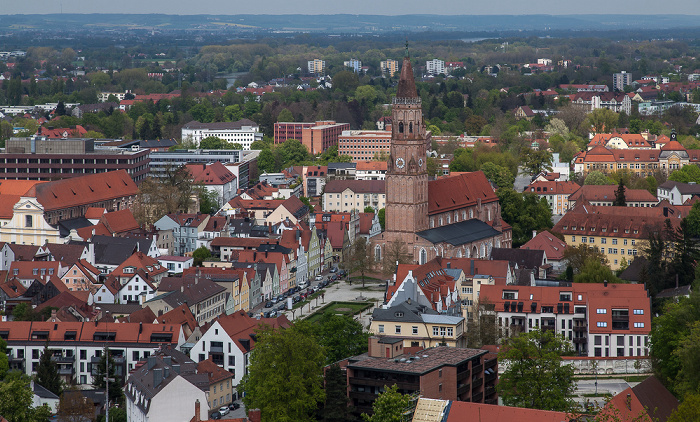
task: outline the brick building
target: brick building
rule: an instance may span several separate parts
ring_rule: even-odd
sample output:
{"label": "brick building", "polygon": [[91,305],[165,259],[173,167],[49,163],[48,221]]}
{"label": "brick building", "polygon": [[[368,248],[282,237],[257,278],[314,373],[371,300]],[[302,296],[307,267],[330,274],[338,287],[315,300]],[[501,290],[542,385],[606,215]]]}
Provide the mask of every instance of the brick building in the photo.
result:
{"label": "brick building", "polygon": [[348,155],[356,162],[371,160],[383,154],[388,154],[390,149],[392,133],[391,129],[391,125],[387,125],[387,130],[346,130],[339,136],[338,145],[338,151],[339,155]]}
{"label": "brick building", "polygon": [[348,395],[358,413],[372,413],[372,404],[382,390],[396,384],[400,393],[407,394],[420,394],[422,397],[492,404],[497,404],[497,394],[495,388],[497,381],[497,357],[484,350],[441,346],[427,349],[413,348],[403,348],[403,339],[388,337],[370,337],[368,353],[350,358],[347,362]]}
{"label": "brick building", "polygon": [[274,143],[279,144],[284,142],[289,139],[294,139],[298,140],[307,148],[309,152],[315,155],[324,151],[330,147],[338,144],[338,140],[341,133],[350,129],[349,123],[339,123],[330,120],[328,121],[319,121],[311,123],[295,122],[278,122],[274,124]]}

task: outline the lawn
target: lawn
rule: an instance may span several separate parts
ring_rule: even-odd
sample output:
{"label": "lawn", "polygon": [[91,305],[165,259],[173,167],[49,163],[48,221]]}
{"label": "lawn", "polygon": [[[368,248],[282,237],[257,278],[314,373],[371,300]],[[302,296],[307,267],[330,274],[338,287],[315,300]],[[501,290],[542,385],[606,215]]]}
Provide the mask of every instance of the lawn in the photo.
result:
{"label": "lawn", "polygon": [[371,307],[373,304],[369,302],[341,302],[333,301],[309,315],[306,319],[312,322],[315,322],[322,317],[323,314],[328,313],[352,316],[357,314]]}

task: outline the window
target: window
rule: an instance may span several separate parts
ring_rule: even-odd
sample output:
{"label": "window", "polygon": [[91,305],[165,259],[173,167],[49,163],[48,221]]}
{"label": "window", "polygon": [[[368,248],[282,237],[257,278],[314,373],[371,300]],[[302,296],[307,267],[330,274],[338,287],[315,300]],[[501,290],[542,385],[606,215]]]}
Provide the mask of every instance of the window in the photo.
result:
{"label": "window", "polygon": [[598,313],[596,314],[605,314],[607,313],[607,309],[605,308],[598,308],[596,312]]}
{"label": "window", "polygon": [[378,332],[380,333],[384,333],[384,325],[379,325],[378,328]]}
{"label": "window", "polygon": [[433,330],[433,335],[435,336],[439,336],[439,327],[435,327],[434,325]]}
{"label": "window", "polygon": [[453,335],[453,329],[452,327],[448,327],[447,330],[447,336],[452,337]]}
{"label": "window", "polygon": [[607,322],[597,322],[597,327],[603,327],[603,328],[607,327]]}
{"label": "window", "polygon": [[613,245],[617,245],[617,239],[613,238],[615,239],[612,239],[612,243]]}
{"label": "window", "polygon": [[634,328],[644,328],[644,323],[642,322],[635,322],[634,324]]}
{"label": "window", "polygon": [[606,238],[601,238],[600,241],[601,244],[606,244],[607,240]]}
{"label": "window", "polygon": [[418,328],[417,326],[413,326],[412,329],[412,333],[413,335],[417,335],[418,333]]}
{"label": "window", "polygon": [[235,356],[229,356],[228,359],[229,363],[228,361],[229,366],[235,366]]}
{"label": "window", "polygon": [[634,309],[633,312],[634,315],[644,315],[644,310],[642,309]]}
{"label": "window", "polygon": [[26,215],[25,218],[25,227],[31,228],[33,225],[33,217],[30,215]]}
{"label": "window", "polygon": [[571,239],[572,242],[575,242],[576,240],[576,236],[572,236]]}
{"label": "window", "polygon": [[396,325],[395,328],[395,333],[397,334],[401,334],[401,327],[400,325]]}
{"label": "window", "polygon": [[37,349],[33,349],[32,352],[32,358],[35,359],[39,359],[39,350]]}

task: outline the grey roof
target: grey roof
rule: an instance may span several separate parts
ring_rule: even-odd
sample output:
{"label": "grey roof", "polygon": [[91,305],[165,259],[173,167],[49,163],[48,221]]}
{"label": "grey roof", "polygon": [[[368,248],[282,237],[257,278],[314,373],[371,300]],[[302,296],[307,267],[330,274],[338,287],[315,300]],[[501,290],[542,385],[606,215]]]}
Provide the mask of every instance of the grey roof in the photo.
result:
{"label": "grey roof", "polygon": [[95,262],[100,264],[115,265],[120,265],[135,252],[137,248],[137,244],[140,251],[147,252],[152,242],[149,238],[138,238],[116,237],[100,235],[92,236],[92,243],[94,244],[95,256]]}
{"label": "grey roof", "polygon": [[691,284],[683,286],[665,289],[660,292],[656,295],[656,298],[667,298],[685,296],[689,296],[691,292]]}
{"label": "grey roof", "polygon": [[638,255],[620,275],[618,276],[620,279],[632,282],[639,282],[642,277],[642,272],[647,270],[648,266],[648,261],[642,256]]}
{"label": "grey roof", "polygon": [[293,250],[291,249],[278,244],[263,243],[258,247],[257,251],[260,252],[280,252],[286,254],[290,254]]}
{"label": "grey roof", "polygon": [[436,315],[439,312],[414,302],[409,303],[406,301],[386,309],[376,308],[373,310],[372,317],[372,321],[403,322],[412,322],[423,323],[422,314]]}
{"label": "grey roof", "polygon": [[352,162],[348,163],[342,162],[338,162],[340,163],[328,163],[328,167],[329,173],[333,168],[333,170],[338,169],[343,169],[356,168],[356,163]]}
{"label": "grey roof", "polygon": [[422,317],[423,321],[427,323],[446,324],[457,324],[464,320],[464,317],[459,316],[439,315],[423,314]]}
{"label": "grey roof", "polygon": [[513,264],[517,264],[519,268],[534,269],[539,267],[544,264],[544,257],[545,255],[543,250],[502,248],[493,248],[491,252],[491,259],[496,260],[507,260]]}
{"label": "grey roof", "polygon": [[142,309],[142,306],[139,304],[95,304],[94,306],[101,309],[105,313],[109,313],[113,315],[128,315]]}
{"label": "grey roof", "polygon": [[[142,366],[133,371],[127,380],[124,390],[125,395],[133,401],[147,414],[150,407],[150,400],[154,397],[177,376],[181,376],[197,388],[207,391],[210,385],[207,374],[196,374],[197,364],[185,354],[169,347],[164,347],[145,360]],[[136,400],[139,392],[146,400]]]}
{"label": "grey roof", "polygon": [[59,221],[58,224],[59,232],[61,237],[67,237],[72,229],[76,230],[85,227],[91,226],[94,224],[84,217],[80,217],[72,219]]}
{"label": "grey roof", "polygon": [[695,183],[685,183],[674,181],[669,180],[658,186],[659,188],[663,188],[668,190],[672,190],[675,186],[681,194],[685,195],[700,194],[700,185]]}
{"label": "grey roof", "polygon": [[37,395],[39,397],[45,399],[54,399],[58,400],[59,398],[58,396],[44,387],[33,381],[32,385],[33,393]]}
{"label": "grey roof", "polygon": [[172,295],[163,296],[163,299],[172,306],[176,307],[184,303],[189,305],[193,305],[225,291],[226,289],[209,279],[191,274],[183,277],[164,277],[158,286],[158,292],[172,292]]}
{"label": "grey roof", "polygon": [[232,219],[228,221],[229,227],[229,233],[234,234],[240,235],[241,234],[246,234],[250,235],[251,231],[253,230],[254,224],[248,217],[244,219]]}
{"label": "grey roof", "polygon": [[430,229],[415,234],[429,241],[434,244],[445,242],[455,246],[470,243],[479,240],[493,237],[501,234],[488,224],[478,219],[471,219],[448,225]]}

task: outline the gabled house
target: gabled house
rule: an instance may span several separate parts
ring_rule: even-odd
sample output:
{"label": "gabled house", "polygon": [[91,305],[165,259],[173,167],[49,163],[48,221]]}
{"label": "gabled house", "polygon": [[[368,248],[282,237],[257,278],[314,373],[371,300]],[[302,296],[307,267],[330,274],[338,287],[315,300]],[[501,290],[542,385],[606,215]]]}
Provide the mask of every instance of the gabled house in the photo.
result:
{"label": "gabled house", "polygon": [[247,368],[251,351],[255,348],[256,334],[262,324],[277,328],[285,328],[289,326],[289,322],[286,317],[254,319],[250,317],[244,312],[237,312],[230,315],[221,316],[214,321],[190,351],[190,357],[196,361],[202,362],[210,358],[213,363],[232,373],[233,375],[232,385],[236,387],[247,372]]}
{"label": "gabled house", "polygon": [[204,230],[210,218],[209,214],[200,214],[175,213],[164,216],[153,225],[158,230],[172,230],[174,240],[173,245],[173,254],[181,256],[194,251],[197,247],[197,241],[200,235]]}
{"label": "gabled house", "polygon": [[111,274],[117,278],[122,285],[133,279],[134,274],[139,274],[150,283],[157,285],[168,271],[157,259],[151,257],[140,251],[137,251],[119,265]]}
{"label": "gabled house", "polygon": [[[116,237],[100,235],[92,236],[91,243],[94,247],[94,253],[95,257],[94,266],[101,271],[101,277],[106,277],[137,251],[142,251],[150,257],[155,258],[159,257],[160,255],[155,239],[141,236],[127,237]],[[87,244],[83,242],[70,242],[83,245]]]}
{"label": "gabled house", "polygon": [[125,277],[119,277],[121,285],[117,294],[117,303],[138,303],[142,305],[156,296],[156,287],[149,279],[146,273],[140,270],[129,278]]}
{"label": "gabled house", "polygon": [[40,247],[36,245],[28,245],[9,243],[5,243],[0,250],[0,271],[8,270],[13,262],[18,261],[33,261]]}
{"label": "gabled house", "polygon": [[156,315],[160,316],[186,303],[200,325],[212,320],[224,311],[226,296],[225,288],[206,278],[194,274],[181,277],[164,277],[158,286],[157,296],[147,301],[147,305],[152,308]]}
{"label": "gabled house", "polygon": [[67,267],[67,269],[61,277],[61,279],[70,291],[88,291],[92,292],[97,290],[100,286],[98,283],[100,272],[99,270],[84,260],[79,260],[79,261]]}
{"label": "gabled house", "polygon": [[61,262],[51,261],[15,261],[10,264],[8,276],[18,279],[27,289],[34,280],[41,280],[45,284],[50,277],[61,277],[67,269],[62,266]]}

